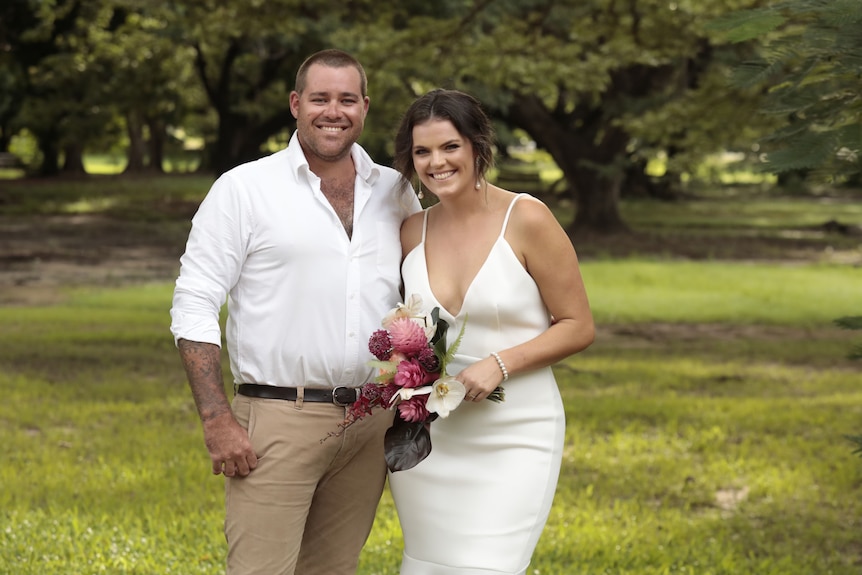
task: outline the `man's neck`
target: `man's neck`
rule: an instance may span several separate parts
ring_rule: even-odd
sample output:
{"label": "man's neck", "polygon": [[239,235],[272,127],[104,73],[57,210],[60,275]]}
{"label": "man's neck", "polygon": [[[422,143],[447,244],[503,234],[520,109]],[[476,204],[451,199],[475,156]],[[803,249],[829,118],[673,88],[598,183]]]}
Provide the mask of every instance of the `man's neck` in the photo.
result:
{"label": "man's neck", "polygon": [[309,170],[321,179],[337,178],[341,178],[354,172],[354,164],[352,156],[349,151],[344,156],[336,160],[327,160],[305,153],[306,161],[308,162]]}

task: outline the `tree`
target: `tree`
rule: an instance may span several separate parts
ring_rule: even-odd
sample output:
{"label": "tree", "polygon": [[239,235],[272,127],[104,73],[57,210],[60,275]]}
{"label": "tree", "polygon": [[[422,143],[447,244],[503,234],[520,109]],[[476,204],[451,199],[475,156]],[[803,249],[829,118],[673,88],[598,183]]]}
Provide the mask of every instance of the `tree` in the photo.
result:
{"label": "tree", "polygon": [[[125,102],[117,85],[124,80],[130,86],[147,86],[146,82],[140,73],[132,78],[122,74],[125,69],[120,62],[103,57],[102,47],[115,41],[111,33],[117,26],[115,17],[120,10],[115,2],[99,0],[60,0],[38,4],[29,3],[20,8],[19,18],[25,26],[17,37],[13,60],[24,75],[24,98],[10,126],[28,129],[37,139],[42,156],[39,172],[42,176],[61,173],[84,173],[83,154],[86,147],[104,141],[107,134],[111,134],[118,112]],[[141,87],[136,93],[146,92]]]}
{"label": "tree", "polygon": [[152,8],[152,13],[168,24],[162,34],[176,45],[188,47],[192,54],[194,69],[209,105],[217,116],[216,132],[207,144],[207,168],[220,173],[242,162],[258,158],[268,140],[294,128],[295,122],[289,108],[289,94],[292,89],[296,72],[303,60],[314,51],[331,47],[351,48],[332,41],[332,33],[375,12],[369,2],[339,2],[332,0],[311,3],[298,0],[276,0],[249,2],[214,0],[196,0],[174,1],[163,0]]}
{"label": "tree", "polygon": [[857,0],[789,0],[758,9],[738,12],[717,21],[714,28],[727,31],[727,38],[735,43],[762,37],[759,57],[745,62],[737,70],[736,81],[738,85],[758,87],[769,94],[761,108],[766,114],[787,118],[790,122],[764,139],[767,149],[765,169],[778,173],[810,169],[813,176],[836,182],[859,174],[862,169],[862,101],[859,91],[859,79],[862,75],[862,4]]}
{"label": "tree", "polygon": [[0,6],[0,151],[7,151],[13,134],[12,122],[19,112],[26,93],[26,59],[22,53],[23,33],[34,25],[37,20],[34,10],[26,0],[9,0]]}
{"label": "tree", "polygon": [[[391,26],[395,33],[363,42],[363,58],[421,90],[440,85],[465,89],[477,95],[495,115],[525,132],[550,153],[568,181],[577,209],[572,231],[605,233],[626,230],[617,205],[628,162],[634,149],[658,145],[684,147],[691,127],[673,116],[673,104],[686,101],[689,112],[710,113],[703,102],[698,106],[695,95],[705,96],[704,102],[715,101],[721,94],[698,91],[708,77],[712,87],[721,86],[723,95],[736,101],[734,121],[725,120],[722,134],[745,125],[746,114],[754,115],[754,92],[735,89],[713,79],[728,67],[721,55],[722,44],[704,24],[719,14],[757,4],[757,0],[713,0],[709,2],[649,0],[533,0],[486,2],[444,2],[441,14],[399,20],[397,11],[389,12],[377,27]],[[642,121],[649,114],[670,119],[664,125]],[[712,141],[713,150],[720,149],[722,142]]]}
{"label": "tree", "polygon": [[89,41],[91,65],[103,71],[102,76],[108,92],[111,106],[122,120],[128,140],[126,172],[162,171],[168,126],[179,126],[192,102],[200,101],[191,64],[192,50],[184,50],[161,34],[168,25],[157,11],[153,12],[148,4],[125,0],[114,0],[110,2],[102,1],[98,20],[91,23],[84,32]]}
{"label": "tree", "polygon": [[0,62],[3,66],[2,77],[9,89],[0,107],[0,123],[3,133],[3,145],[5,150],[14,132],[23,127],[29,128],[39,142],[43,157],[40,171],[44,176],[60,172],[60,153],[65,143],[61,141],[62,125],[70,116],[68,108],[75,105],[74,101],[64,107],[59,101],[59,95],[69,97],[63,92],[72,74],[65,64],[59,67],[57,75],[50,72],[52,62],[59,62],[65,57],[61,39],[72,30],[80,7],[80,2],[59,0],[51,5],[42,5],[24,0],[11,0],[3,5],[0,21]]}

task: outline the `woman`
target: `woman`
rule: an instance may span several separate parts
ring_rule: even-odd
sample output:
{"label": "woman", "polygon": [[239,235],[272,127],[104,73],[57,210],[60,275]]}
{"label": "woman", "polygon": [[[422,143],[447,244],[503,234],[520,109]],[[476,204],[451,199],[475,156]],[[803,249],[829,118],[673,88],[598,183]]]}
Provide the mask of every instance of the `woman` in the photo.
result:
{"label": "woman", "polygon": [[[438,306],[454,335],[466,324],[464,336],[448,371],[466,386],[465,403],[445,419],[438,419],[431,425],[432,453],[414,468],[390,474],[390,484],[405,537],[401,575],[524,574],[550,511],[560,467],[565,433],[564,408],[550,365],[588,347],[594,339],[594,326],[575,251],[569,239],[545,204],[529,196],[515,194],[488,183],[485,175],[492,162],[492,128],[478,101],[466,93],[437,89],[416,100],[407,111],[396,136],[395,166],[408,180],[417,175],[421,185],[440,199],[436,205],[407,219],[402,226],[404,295],[419,294],[427,307]],[[506,390],[502,404],[485,400],[501,384]]]}

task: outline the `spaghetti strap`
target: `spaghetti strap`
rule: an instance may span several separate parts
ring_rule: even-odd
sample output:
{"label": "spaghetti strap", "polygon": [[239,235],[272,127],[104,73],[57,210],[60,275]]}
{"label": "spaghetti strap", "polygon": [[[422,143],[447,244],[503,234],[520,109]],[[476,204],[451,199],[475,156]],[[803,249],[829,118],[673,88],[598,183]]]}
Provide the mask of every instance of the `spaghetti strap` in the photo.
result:
{"label": "spaghetti strap", "polygon": [[[513,208],[516,202],[523,196],[527,195],[529,194],[518,193],[513,199],[510,203],[506,213],[500,234],[502,238],[505,234],[510,216]],[[424,240],[424,230],[423,232],[423,242]]]}
{"label": "spaghetti strap", "polygon": [[423,226],[422,230],[421,243],[424,244],[426,239],[427,226],[428,218],[428,213],[430,209],[430,208],[424,210],[423,219]]}

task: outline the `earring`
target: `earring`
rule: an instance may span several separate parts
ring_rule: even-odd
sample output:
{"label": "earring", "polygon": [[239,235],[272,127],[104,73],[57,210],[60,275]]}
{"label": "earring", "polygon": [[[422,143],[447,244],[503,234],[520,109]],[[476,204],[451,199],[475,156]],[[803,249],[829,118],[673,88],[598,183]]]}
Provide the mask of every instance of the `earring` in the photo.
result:
{"label": "earring", "polygon": [[479,173],[479,159],[480,158],[476,157],[475,162],[475,169],[476,177],[475,190],[479,190],[481,186],[481,179]]}
{"label": "earring", "polygon": [[424,193],[422,189],[422,185],[420,180],[417,195],[418,199],[420,200],[424,199]]}

